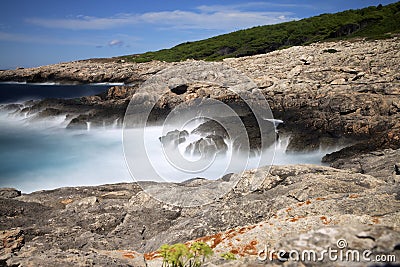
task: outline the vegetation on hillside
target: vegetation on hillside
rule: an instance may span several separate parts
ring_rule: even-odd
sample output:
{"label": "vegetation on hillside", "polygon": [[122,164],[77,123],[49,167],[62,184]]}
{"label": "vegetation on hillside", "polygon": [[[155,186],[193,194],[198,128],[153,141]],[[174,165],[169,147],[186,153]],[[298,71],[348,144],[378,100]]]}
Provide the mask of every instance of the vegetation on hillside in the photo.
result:
{"label": "vegetation on hillside", "polygon": [[229,57],[239,57],[265,53],[292,46],[308,44],[313,42],[357,37],[378,38],[390,37],[391,35],[400,33],[400,2],[384,6],[380,5],[357,10],[350,10],[333,14],[325,14],[305,19],[272,25],[260,26],[234,32],[199,41],[183,43],[169,49],[165,49],[153,52],[148,52],[138,55],[125,56],[120,58],[130,61],[139,62],[145,62],[153,60],[157,60],[170,62],[191,59],[218,60]]}

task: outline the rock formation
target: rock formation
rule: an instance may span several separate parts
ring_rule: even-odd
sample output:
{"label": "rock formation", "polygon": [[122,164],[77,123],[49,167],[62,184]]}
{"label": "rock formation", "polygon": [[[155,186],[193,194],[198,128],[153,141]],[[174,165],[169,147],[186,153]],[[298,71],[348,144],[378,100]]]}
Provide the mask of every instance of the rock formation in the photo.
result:
{"label": "rock formation", "polygon": [[[367,152],[383,148],[397,149],[400,145],[400,93],[399,88],[400,58],[398,38],[388,39],[390,40],[317,43],[302,47],[294,47],[261,55],[232,59],[225,59],[223,63],[241,71],[256,82],[259,88],[264,92],[275,118],[282,119],[285,123],[280,128],[281,133],[290,133],[293,137],[288,149],[294,151],[313,150],[327,142],[337,142],[338,138],[347,137],[356,141],[366,140],[364,145],[355,146],[350,150]],[[90,73],[96,73],[95,77],[102,77],[99,73],[108,73],[115,78],[95,78],[95,82],[130,82],[132,87],[112,87],[105,94],[72,100],[45,100],[31,103],[21,111],[38,112],[45,114],[66,114],[71,128],[84,128],[87,121],[93,121],[93,126],[114,123],[117,119],[121,122],[128,102],[138,86],[152,75],[166,68],[179,68],[182,64],[190,72],[190,64],[157,62],[143,63],[118,63],[110,62],[85,61],[59,64],[39,68],[0,72],[0,80],[33,81],[26,77],[43,76],[46,81],[53,80],[88,82],[94,79]],[[224,89],[206,84],[184,84],[180,87],[174,88],[160,100],[159,114],[164,114],[177,105],[194,99],[214,98],[230,104],[238,101]],[[210,73],[217,70],[210,69]]]}
{"label": "rock formation", "polygon": [[[163,204],[150,197],[136,183],[59,189],[20,195],[17,190],[7,189],[0,190],[0,227],[3,245],[0,249],[0,264],[11,266],[32,266],[44,264],[54,266],[82,265],[161,266],[161,260],[156,251],[162,243],[205,241],[212,247],[215,254],[208,265],[241,266],[253,266],[258,263],[257,255],[263,248],[310,250],[337,249],[338,239],[346,239],[346,248],[359,251],[370,250],[372,255],[395,255],[398,265],[400,258],[400,201],[400,85],[400,44],[398,38],[385,40],[369,41],[365,40],[317,43],[302,47],[294,47],[262,55],[224,60],[222,64],[238,69],[252,79],[263,92],[275,117],[284,121],[278,128],[281,134],[293,136],[289,147],[291,151],[315,150],[322,145],[336,143],[345,138],[352,145],[323,158],[335,168],[307,165],[283,166],[246,171],[235,188],[216,202],[194,208],[182,208]],[[113,87],[103,94],[71,100],[48,99],[28,102],[23,105],[2,106],[3,110],[36,114],[37,118],[65,114],[70,128],[86,127],[86,122],[91,121],[93,126],[121,122],[131,97],[140,104],[146,105],[145,97],[137,94],[138,87],[153,75],[169,67],[190,69],[190,62],[173,63],[155,62],[141,64],[110,62],[86,61],[60,64],[33,69],[24,69],[0,72],[0,80],[79,82],[128,82],[131,87]],[[193,100],[213,98],[240,108],[240,102],[223,87],[202,83],[177,83],[161,99],[155,110],[154,119],[158,119],[180,104],[190,104]],[[224,137],[224,132],[207,122],[196,131],[215,139]],[[238,109],[249,133],[257,140],[257,134],[250,116],[245,109]],[[220,182],[197,178],[178,186],[195,186]],[[249,189],[254,174],[264,180],[258,188]],[[226,261],[219,256],[226,251],[235,254],[238,260]],[[220,178],[226,182],[236,173]],[[322,261],[321,265],[332,266],[332,262]],[[275,260],[273,264],[290,265]],[[295,261],[292,266],[305,266]],[[152,183],[153,189],[162,185]]]}
{"label": "rock formation", "polygon": [[[363,251],[368,248],[373,255],[396,255],[398,261],[400,256],[398,248],[400,244],[399,213],[400,207],[398,182],[390,181],[348,171],[312,165],[292,165],[246,171],[236,187],[221,199],[211,204],[193,208],[183,208],[166,205],[151,198],[136,183],[87,187],[63,188],[0,199],[0,225],[4,230],[2,236],[4,247],[0,249],[2,261],[10,266],[35,266],[43,264],[55,266],[97,265],[104,266],[146,266],[161,266],[161,259],[155,251],[164,243],[189,242],[199,240],[207,242],[214,249],[214,255],[210,260],[212,264],[232,266],[250,266],[258,262],[257,255],[266,246],[272,249],[314,249],[320,251],[329,247],[337,250],[337,240],[344,239],[348,242],[348,249]],[[264,180],[258,188],[250,190],[248,186],[255,172]],[[227,262],[220,255],[226,251],[236,255],[237,261]],[[333,266],[327,259],[321,265]],[[196,186],[192,181],[181,186]],[[304,266],[294,262],[292,266]]]}

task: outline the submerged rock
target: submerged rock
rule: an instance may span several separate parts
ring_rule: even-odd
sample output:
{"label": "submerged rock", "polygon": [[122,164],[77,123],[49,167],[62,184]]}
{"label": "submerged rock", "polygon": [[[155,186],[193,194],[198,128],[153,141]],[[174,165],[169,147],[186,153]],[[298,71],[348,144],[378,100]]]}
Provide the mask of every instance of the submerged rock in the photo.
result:
{"label": "submerged rock", "polygon": [[186,137],[190,134],[185,130],[182,131],[176,130],[168,132],[165,136],[163,136],[159,137],[160,142],[165,146],[167,146],[172,145],[177,147],[180,144],[186,141]]}

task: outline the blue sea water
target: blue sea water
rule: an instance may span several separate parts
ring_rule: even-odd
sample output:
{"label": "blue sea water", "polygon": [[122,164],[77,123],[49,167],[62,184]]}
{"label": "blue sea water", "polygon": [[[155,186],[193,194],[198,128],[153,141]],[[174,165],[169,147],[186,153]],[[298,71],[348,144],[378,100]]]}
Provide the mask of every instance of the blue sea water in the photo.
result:
{"label": "blue sea water", "polygon": [[108,84],[97,84],[77,85],[59,84],[51,83],[31,84],[11,82],[0,82],[0,103],[12,103],[19,102],[27,100],[47,98],[70,98],[93,95],[98,94],[106,90],[111,86]]}
{"label": "blue sea water", "polygon": [[[29,192],[37,190],[54,188],[64,186],[89,185],[132,181],[126,168],[122,150],[121,138],[122,134],[120,129],[109,129],[101,131],[74,131],[65,129],[66,124],[64,116],[40,121],[31,121],[29,117],[8,114],[4,111],[0,116],[0,187],[15,187],[25,192]],[[22,102],[31,99],[40,99],[49,97],[70,98],[102,93],[111,85],[72,85],[38,84],[0,83],[0,99],[2,103]]]}

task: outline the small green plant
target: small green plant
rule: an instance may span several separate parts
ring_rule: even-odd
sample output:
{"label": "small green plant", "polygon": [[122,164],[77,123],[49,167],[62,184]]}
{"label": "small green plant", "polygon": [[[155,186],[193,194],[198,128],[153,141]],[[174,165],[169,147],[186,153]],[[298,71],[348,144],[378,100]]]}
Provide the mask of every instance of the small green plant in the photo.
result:
{"label": "small green plant", "polygon": [[201,266],[201,264],[205,262],[206,258],[207,258],[213,255],[213,251],[212,250],[206,243],[202,242],[195,242],[190,246],[190,250],[193,254],[193,264],[195,265],[189,265],[192,266]]}
{"label": "small green plant", "polygon": [[236,256],[231,252],[227,252],[222,254],[221,253],[221,257],[226,260],[237,260]]}
{"label": "small green plant", "polygon": [[213,254],[212,250],[206,243],[202,242],[194,242],[189,248],[186,244],[179,243],[172,245],[165,244],[160,247],[159,252],[163,260],[162,267],[199,267],[207,258]]}

